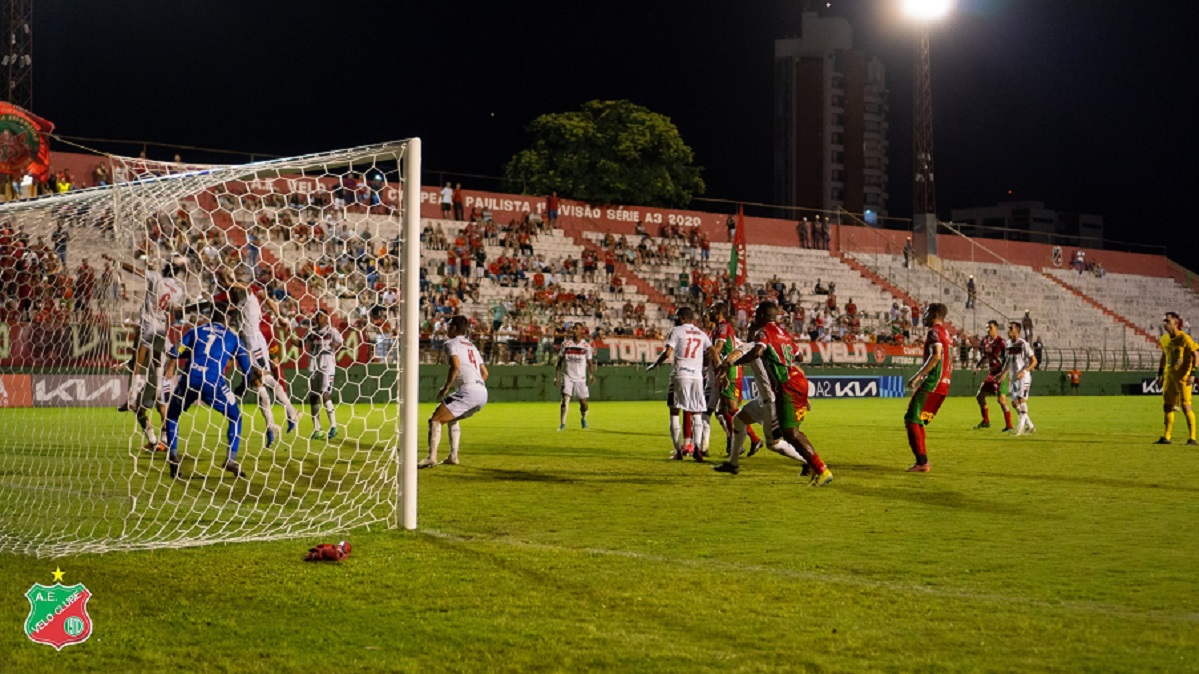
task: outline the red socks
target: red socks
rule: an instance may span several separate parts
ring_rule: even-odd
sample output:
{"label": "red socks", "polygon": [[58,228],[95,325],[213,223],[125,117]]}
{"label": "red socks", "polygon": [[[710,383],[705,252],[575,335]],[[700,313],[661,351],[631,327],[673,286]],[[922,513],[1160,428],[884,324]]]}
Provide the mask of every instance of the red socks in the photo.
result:
{"label": "red socks", "polygon": [[1011,418],[1011,414],[1010,410],[1005,410],[1004,413],[1006,428],[1011,429],[1012,427]]}
{"label": "red socks", "polygon": [[983,423],[988,424],[990,423],[989,416],[989,409],[986,405],[981,408]]}
{"label": "red socks", "polygon": [[691,413],[686,411],[682,411],[683,423],[683,437],[689,443],[692,439],[692,422]]}
{"label": "red socks", "polygon": [[916,424],[910,423],[906,425],[909,445],[916,458],[916,464],[927,464],[927,453],[925,443],[925,427],[921,424]]}
{"label": "red socks", "polygon": [[748,436],[752,442],[757,443],[761,441],[760,437],[758,435],[754,430],[752,425],[747,425],[747,430]]}

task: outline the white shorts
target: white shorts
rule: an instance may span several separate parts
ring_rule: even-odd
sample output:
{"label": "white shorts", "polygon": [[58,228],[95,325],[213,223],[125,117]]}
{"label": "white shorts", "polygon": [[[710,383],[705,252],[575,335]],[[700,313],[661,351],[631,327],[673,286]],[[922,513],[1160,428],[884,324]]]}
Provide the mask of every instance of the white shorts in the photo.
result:
{"label": "white shorts", "polygon": [[565,379],[563,383],[562,394],[565,397],[569,397],[577,399],[585,400],[589,399],[589,389],[585,380]]}
{"label": "white shorts", "polygon": [[143,325],[139,331],[138,336],[139,345],[147,347],[153,353],[161,353],[165,351],[167,347],[167,338],[165,332],[157,332],[152,329],[148,329]]}
{"label": "white shorts", "polygon": [[1017,399],[1028,399],[1031,385],[1031,372],[1022,378],[1016,379],[1009,379],[1009,397],[1014,400]]}
{"label": "white shorts", "polygon": [[309,392],[323,395],[331,392],[333,387],[334,373],[320,370],[314,370],[310,372],[309,381]]}
{"label": "white shorts", "polygon": [[706,412],[708,408],[707,403],[707,398],[704,388],[703,378],[676,378],[672,381],[675,408],[688,412]]}
{"label": "white shorts", "polygon": [[269,355],[267,342],[260,332],[243,334],[244,346],[250,358],[251,364],[269,374]]}
{"label": "white shorts", "polygon": [[721,390],[717,388],[716,377],[710,374],[704,379],[706,402],[707,400],[707,410],[714,413],[720,409],[721,399]]}
{"label": "white shorts", "polygon": [[457,420],[468,418],[484,408],[488,400],[488,391],[486,387],[481,385],[472,385],[458,389],[446,397],[442,402]]}
{"label": "white shorts", "polygon": [[168,378],[163,378],[159,387],[157,403],[165,405],[169,403],[171,395],[175,389],[180,375],[176,375]]}
{"label": "white shorts", "polygon": [[772,403],[768,403],[759,398],[755,398],[742,406],[741,410],[747,413],[755,422],[761,424],[765,429],[770,429],[773,424],[773,416],[774,412]]}

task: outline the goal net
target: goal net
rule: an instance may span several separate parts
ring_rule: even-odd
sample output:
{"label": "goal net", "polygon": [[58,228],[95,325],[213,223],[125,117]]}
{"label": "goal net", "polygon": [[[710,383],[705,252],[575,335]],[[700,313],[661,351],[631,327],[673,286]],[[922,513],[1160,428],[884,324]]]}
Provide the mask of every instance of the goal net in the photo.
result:
{"label": "goal net", "polygon": [[108,168],[114,185],[0,205],[0,551],[45,556],[322,535],[364,527],[415,526],[419,264],[420,140],[411,140],[234,166],[195,166],[117,157],[96,158]]}

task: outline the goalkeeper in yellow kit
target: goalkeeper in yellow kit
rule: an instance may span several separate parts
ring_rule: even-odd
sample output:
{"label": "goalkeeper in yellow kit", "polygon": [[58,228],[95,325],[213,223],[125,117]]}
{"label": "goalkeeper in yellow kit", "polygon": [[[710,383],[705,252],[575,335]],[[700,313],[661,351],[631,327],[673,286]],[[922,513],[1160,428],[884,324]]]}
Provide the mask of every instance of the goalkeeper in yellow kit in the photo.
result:
{"label": "goalkeeper in yellow kit", "polygon": [[1176,312],[1167,312],[1163,321],[1165,331],[1160,340],[1162,351],[1157,378],[1161,383],[1163,392],[1164,434],[1157,440],[1156,444],[1170,444],[1176,408],[1180,406],[1186,417],[1189,434],[1188,445],[1197,445],[1195,419],[1191,404],[1192,390],[1195,379],[1193,374],[1199,345],[1188,335],[1181,330],[1181,318]]}

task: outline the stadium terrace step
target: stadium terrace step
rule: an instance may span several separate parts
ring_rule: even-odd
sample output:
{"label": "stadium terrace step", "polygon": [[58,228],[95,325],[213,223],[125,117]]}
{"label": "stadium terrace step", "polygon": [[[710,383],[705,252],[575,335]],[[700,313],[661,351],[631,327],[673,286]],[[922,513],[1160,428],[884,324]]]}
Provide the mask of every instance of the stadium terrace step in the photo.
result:
{"label": "stadium terrace step", "polygon": [[1042,272],[1043,276],[1070,292],[1086,303],[1098,309],[1106,315],[1129,328],[1153,344],[1157,345],[1157,340],[1149,333],[1127,318],[1102,304],[1079,289],[1051,274]]}
{"label": "stadium terrace step", "polygon": [[[618,259],[614,265],[616,272],[625,279],[627,283],[635,287],[639,293],[648,298],[649,303],[662,307],[672,304],[672,300],[658,289],[650,282],[642,277],[626,264]],[[606,252],[592,241],[586,238],[572,230],[565,233],[576,245],[594,252],[601,263]]]}
{"label": "stadium terrace step", "polygon": [[856,271],[861,276],[886,292],[906,306],[918,305],[918,301],[903,290],[874,271],[859,262],[842,251],[837,251],[836,256],[845,264]]}

